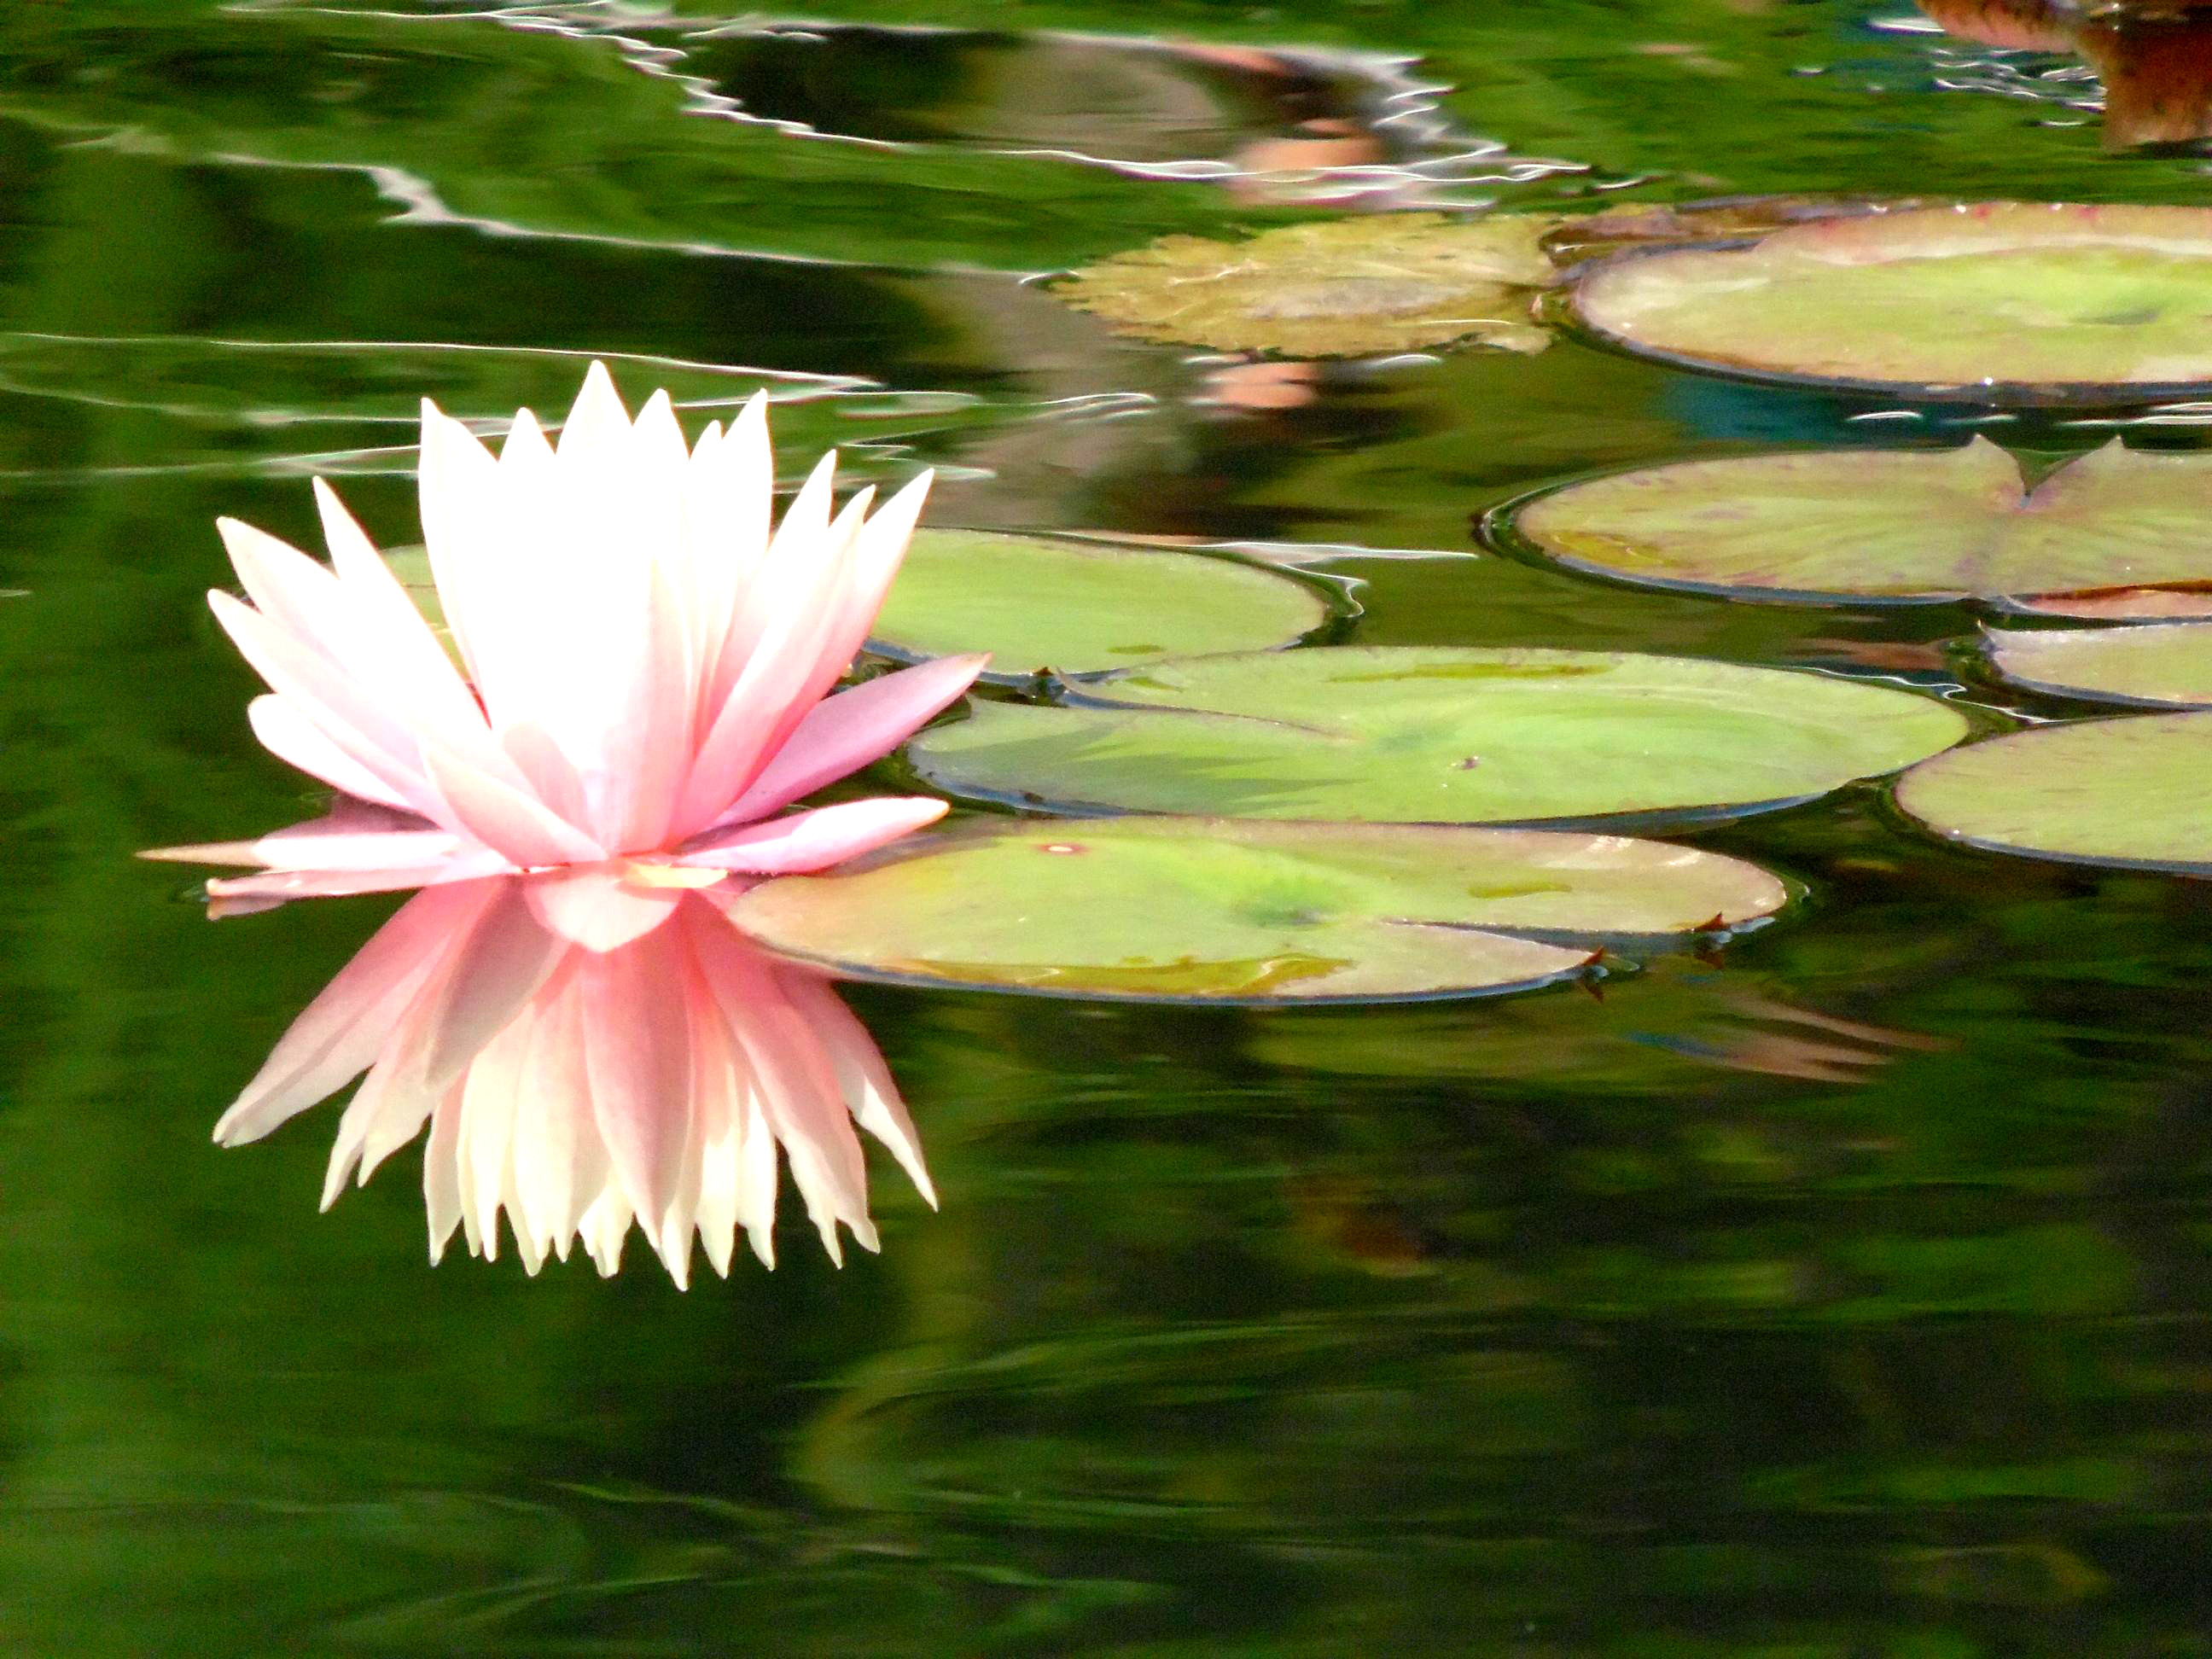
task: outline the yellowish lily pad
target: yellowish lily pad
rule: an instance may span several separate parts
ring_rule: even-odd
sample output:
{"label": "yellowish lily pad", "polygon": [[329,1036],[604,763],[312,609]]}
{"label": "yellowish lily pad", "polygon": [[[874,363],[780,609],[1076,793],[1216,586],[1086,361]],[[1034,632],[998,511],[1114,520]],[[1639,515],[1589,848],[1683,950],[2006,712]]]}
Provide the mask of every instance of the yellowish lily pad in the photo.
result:
{"label": "yellowish lily pad", "polygon": [[2101,701],[2145,705],[2192,707],[2212,706],[2212,623],[2190,622],[2075,630],[1984,630],[1984,651],[2000,678],[2027,689]]}
{"label": "yellowish lily pad", "polygon": [[1632,581],[1721,593],[1814,600],[1936,601],[2212,580],[2212,455],[2130,449],[2114,441],[2057,469],[2029,492],[2012,457],[1978,436],[1963,447],[1936,451],[1826,451],[1680,463],[1593,478],[1530,499],[1509,517],[1508,532],[1567,566]]}
{"label": "yellowish lily pad", "polygon": [[2120,401],[2212,384],[2212,209],[1998,203],[1894,212],[1790,227],[1742,248],[1678,250],[1605,262],[1585,271],[1571,302],[1581,325],[1620,348],[1688,366],[1765,378],[1863,386],[1901,395],[2008,402]]}
{"label": "yellowish lily pad", "polygon": [[1468,340],[1520,351],[1542,350],[1550,335],[1534,318],[1534,296],[1557,275],[1540,240],[1559,221],[1546,215],[1501,215],[1472,219],[1414,212],[1286,226],[1238,242],[1176,235],[1079,270],[1051,289],[1066,302],[1104,318],[1120,332],[1159,342],[1308,358],[1369,356],[1433,348]]}
{"label": "yellowish lily pad", "polygon": [[1947,839],[1973,847],[2073,861],[2212,874],[2212,713],[2183,713],[2047,725],[1964,747],[1917,765],[1898,781],[1896,799],[1904,811]]}

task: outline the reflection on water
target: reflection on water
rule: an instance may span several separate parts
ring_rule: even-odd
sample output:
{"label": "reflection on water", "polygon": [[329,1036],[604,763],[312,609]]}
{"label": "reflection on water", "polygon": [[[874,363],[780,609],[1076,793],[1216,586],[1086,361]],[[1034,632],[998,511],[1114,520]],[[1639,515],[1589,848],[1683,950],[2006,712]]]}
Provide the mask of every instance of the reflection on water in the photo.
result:
{"label": "reflection on water", "polygon": [[681,1285],[687,1282],[695,1234],[718,1273],[727,1275],[738,1230],[763,1263],[774,1266],[779,1147],[830,1257],[842,1261],[838,1227],[877,1250],[855,1121],[884,1143],[933,1203],[915,1132],[874,1042],[821,975],[766,956],[725,921],[723,890],[632,890],[603,873],[485,878],[428,888],[408,901],[291,1026],[216,1129],[226,1145],[256,1140],[366,1072],[341,1121],[324,1187],[324,1206],[425,1130],[423,1181],[434,1261],[459,1227],[474,1255],[497,1257],[501,1212],[530,1273],[580,1241],[604,1275],[615,1273],[634,1222]]}
{"label": "reflection on water", "polygon": [[2106,143],[2113,148],[2191,144],[2212,137],[2212,14],[2186,0],[2130,0],[2098,4],[2084,0],[1915,0],[1923,12],[1953,36],[2004,52],[2070,54],[2086,61],[2103,83],[2101,104],[2063,69],[2041,72],[2001,59],[1978,67],[1991,89],[2037,93],[2036,82],[2084,107],[2102,108]]}

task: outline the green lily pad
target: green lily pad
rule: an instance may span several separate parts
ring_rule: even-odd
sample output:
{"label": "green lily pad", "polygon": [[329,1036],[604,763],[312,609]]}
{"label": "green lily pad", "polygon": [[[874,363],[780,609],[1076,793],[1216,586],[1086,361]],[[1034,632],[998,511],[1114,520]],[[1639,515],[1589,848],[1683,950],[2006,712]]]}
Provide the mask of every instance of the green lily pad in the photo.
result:
{"label": "green lily pad", "polygon": [[1076,675],[1115,669],[1174,656],[1275,647],[1293,643],[1328,623],[1332,608],[1318,586],[1228,556],[956,530],[919,530],[877,623],[870,649],[903,660],[984,650],[993,656],[993,680],[1018,683],[1036,670]]}
{"label": "green lily pad", "polygon": [[1579,651],[1378,647],[1228,655],[1170,662],[1089,681],[1060,707],[979,703],[966,720],[926,732],[908,746],[909,761],[932,785],[954,793],[1083,811],[1130,811],[1367,822],[1501,823],[1760,810],[1817,797],[1853,779],[1889,772],[1959,741],[1967,726],[1959,713],[1928,696],[1810,673],[1658,656]]}
{"label": "green lily pad", "polygon": [[1938,451],[1828,451],[1681,463],[1596,477],[1528,500],[1510,516],[1506,532],[1544,556],[1576,568],[1646,585],[1802,600],[1924,602],[2212,580],[2212,455],[2130,449],[2114,441],[2054,471],[2030,492],[2008,453],[1979,436],[1960,447]]}
{"label": "green lily pad", "polygon": [[1756,377],[1852,386],[1930,398],[2014,402],[2117,401],[2212,383],[2212,209],[1988,203],[1887,213],[1790,227],[1744,247],[1673,251],[1619,259],[1590,269],[1576,289],[1571,309],[1582,326],[1623,349],[1693,368]]}
{"label": "green lily pad", "polygon": [[2171,706],[2212,706],[2212,623],[2195,622],[2063,631],[1984,630],[1983,649],[1998,676],[2027,689],[2117,702]]}
{"label": "green lily pad", "polygon": [[1973,744],[1917,766],[1898,782],[1895,797],[1901,809],[1945,838],[1971,846],[2069,860],[2212,874],[2212,714],[2189,713],[2050,725]]}
{"label": "green lily pad", "polygon": [[1783,882],[1753,864],[1662,843],[1597,835],[1403,825],[1364,826],[1127,817],[1077,823],[986,820],[915,835],[823,875],[769,881],[738,900],[732,918],[771,947],[862,976],[1088,997],[1243,1002],[1372,1000],[1522,989],[1581,974],[1607,939],[1711,933],[1771,915],[1790,896]]}
{"label": "green lily pad", "polygon": [[1068,304],[1105,318],[1120,332],[1160,342],[1310,358],[1374,356],[1436,347],[1468,339],[1520,351],[1540,351],[1550,339],[1531,309],[1535,290],[1556,280],[1540,240],[1559,221],[1546,215],[1505,215],[1471,219],[1413,212],[1285,226],[1238,242],[1177,234],[1076,270],[1050,290]]}

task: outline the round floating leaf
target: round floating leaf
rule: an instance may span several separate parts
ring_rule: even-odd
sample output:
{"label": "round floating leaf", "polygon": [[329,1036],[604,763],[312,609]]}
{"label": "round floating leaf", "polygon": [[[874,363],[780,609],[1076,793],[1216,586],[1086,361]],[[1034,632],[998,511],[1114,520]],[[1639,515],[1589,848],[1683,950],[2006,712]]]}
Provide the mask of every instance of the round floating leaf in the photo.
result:
{"label": "round floating leaf", "polygon": [[1580,973],[1607,939],[1713,933],[1771,915],[1789,896],[1779,879],[1743,861],[1655,842],[1560,832],[1127,817],[1068,823],[988,820],[915,836],[824,875],[769,881],[738,901],[732,919],[775,948],[860,975],[1081,996],[1171,1000],[1271,1001],[1426,996],[1527,988]]}
{"label": "round floating leaf", "polygon": [[1928,696],[1810,673],[1650,655],[1567,651],[1382,647],[1231,655],[1174,661],[1087,683],[1065,707],[977,704],[967,720],[927,732],[908,746],[910,760],[930,783],[956,793],[1082,811],[1119,810],[1363,822],[1504,823],[1766,808],[1815,797],[1856,778],[1892,771],[1958,741],[1967,727],[1960,714]]}
{"label": "round floating leaf", "polygon": [[1669,251],[1593,266],[1577,286],[1572,309],[1583,325],[1620,348],[1697,368],[1771,378],[1850,385],[1925,397],[2030,402],[2129,398],[2212,382],[2212,209],[1995,203],[1895,212],[1792,227],[1740,249]]}
{"label": "round floating leaf", "polygon": [[1068,303],[1105,318],[1121,332],[1153,340],[1237,351],[1269,351],[1302,358],[1372,356],[1437,346],[1468,338],[1522,351],[1540,350],[1550,337],[1533,319],[1533,291],[1555,279],[1540,241],[1557,219],[1528,214],[1463,219],[1418,212],[1288,226],[1238,242],[1176,235],[1077,270],[1050,291]]}
{"label": "round floating leaf", "polygon": [[2068,631],[1985,630],[1983,647],[1997,674],[2025,689],[2144,705],[2212,706],[2212,623],[2180,623]]}
{"label": "round floating leaf", "polygon": [[1655,586],[1803,599],[1878,599],[1904,602],[2056,592],[2212,579],[2212,455],[2127,449],[2115,441],[2056,470],[2030,493],[2006,452],[1978,436],[1964,447],[1940,451],[1833,451],[1680,463],[1589,479],[1527,501],[1510,516],[1507,529],[1537,551],[1579,569]]}
{"label": "round floating leaf", "polygon": [[918,531],[877,624],[870,649],[908,659],[977,651],[992,653],[991,679],[1016,682],[1041,669],[1069,674],[1110,670],[1172,656],[1275,647],[1294,642],[1328,622],[1331,607],[1316,586],[1226,556],[953,530]]}
{"label": "round floating leaf", "polygon": [[1968,746],[1918,765],[1899,781],[1896,798],[1902,809],[1946,838],[1972,846],[2071,860],[2212,873],[2212,714],[2192,713],[2044,726]]}

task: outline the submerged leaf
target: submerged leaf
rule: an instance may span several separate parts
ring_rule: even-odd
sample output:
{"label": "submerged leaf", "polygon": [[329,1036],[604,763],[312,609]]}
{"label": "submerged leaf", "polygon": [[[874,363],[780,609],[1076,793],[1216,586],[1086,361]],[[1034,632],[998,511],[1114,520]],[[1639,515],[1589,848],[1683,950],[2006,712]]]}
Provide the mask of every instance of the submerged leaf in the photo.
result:
{"label": "submerged leaf", "polygon": [[1895,794],[1900,808],[1945,838],[1975,847],[2086,862],[2212,873],[2212,714],[2191,713],[2050,725],[1972,744],[1917,766],[1899,781]]}
{"label": "submerged leaf", "polygon": [[1688,366],[1765,378],[1853,385],[1931,398],[2025,402],[2116,399],[2212,382],[2212,341],[2203,324],[2212,306],[2212,209],[1987,203],[1896,212],[1790,227],[1745,248],[1674,251],[1607,262],[1586,272],[1572,299],[1578,322],[1613,345]]}
{"label": "submerged leaf", "polygon": [[1714,933],[1772,915],[1789,897],[1778,878],[1743,861],[1658,842],[1561,832],[1128,817],[1073,823],[978,821],[921,835],[824,876],[772,881],[746,894],[732,918],[774,948],[866,976],[1100,998],[1247,1002],[1365,1000],[1516,989],[1577,975],[1607,938]]}
{"label": "submerged leaf", "polygon": [[1079,270],[1050,290],[1067,303],[1103,317],[1121,332],[1152,340],[1236,351],[1267,351],[1303,358],[1372,356],[1436,347],[1466,339],[1522,351],[1541,350],[1550,337],[1532,313],[1533,294],[1556,276],[1540,242],[1558,220],[1534,214],[1458,219],[1433,212],[1376,216],[1285,227],[1238,242],[1176,235]]}
{"label": "submerged leaf", "polygon": [[1574,568],[1650,585],[1811,600],[1850,599],[1913,602],[2045,593],[2212,580],[2212,455],[2130,449],[2114,441],[2057,469],[2029,493],[2012,458],[1979,436],[1963,447],[1941,451],[1826,451],[1679,463],[1589,479],[1528,500],[1510,517],[1508,528],[1539,552]]}
{"label": "submerged leaf", "polygon": [[1368,647],[1227,655],[1176,661],[1088,682],[1058,708],[994,703],[921,736],[908,752],[925,779],[955,793],[1078,811],[1121,810],[1368,822],[1520,823],[1650,813],[1706,814],[1768,808],[1819,796],[1854,779],[1891,771],[1960,740],[1967,728],[1961,715],[1932,698],[1814,673],[1632,653],[1545,650]]}
{"label": "submerged leaf", "polygon": [[1321,588],[1230,556],[960,530],[917,531],[869,644],[873,651],[907,659],[988,651],[993,659],[992,679],[1015,683],[1042,669],[1068,674],[1097,672],[1174,656],[1281,647],[1326,624],[1331,608]]}
{"label": "submerged leaf", "polygon": [[2105,701],[2153,705],[2212,706],[2212,623],[2194,622],[2067,631],[1984,630],[1984,649],[1997,674],[2024,688]]}

